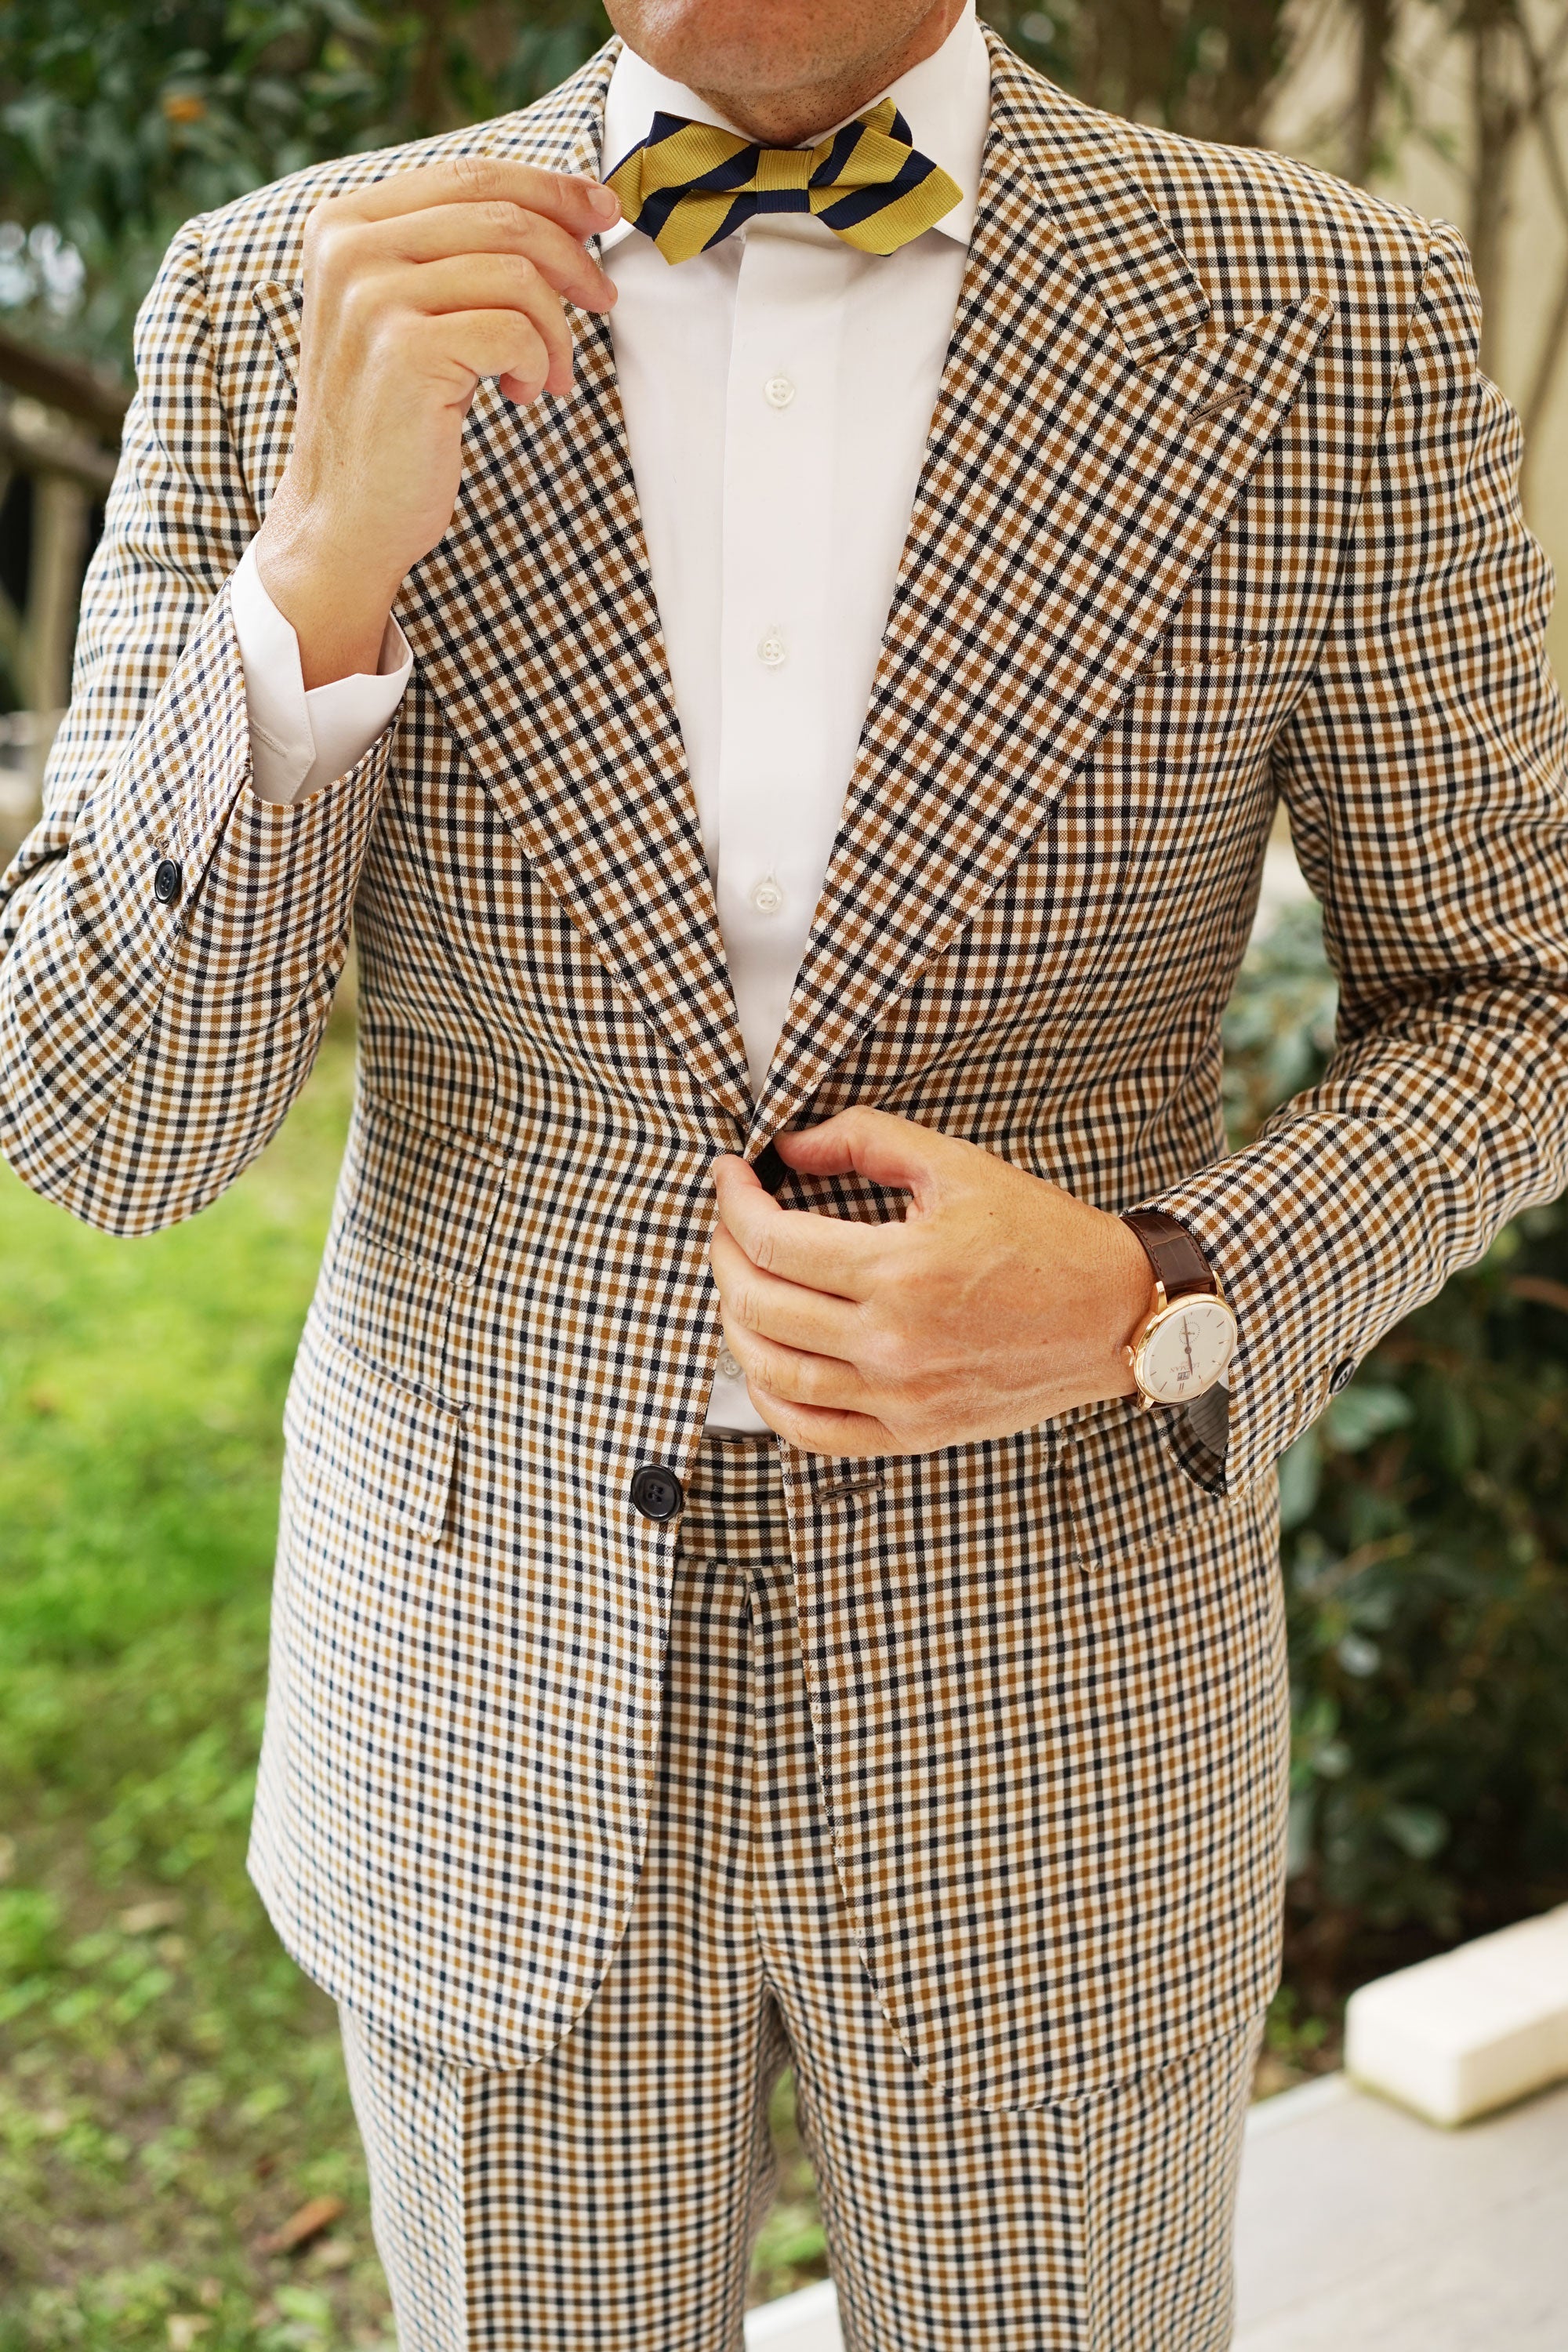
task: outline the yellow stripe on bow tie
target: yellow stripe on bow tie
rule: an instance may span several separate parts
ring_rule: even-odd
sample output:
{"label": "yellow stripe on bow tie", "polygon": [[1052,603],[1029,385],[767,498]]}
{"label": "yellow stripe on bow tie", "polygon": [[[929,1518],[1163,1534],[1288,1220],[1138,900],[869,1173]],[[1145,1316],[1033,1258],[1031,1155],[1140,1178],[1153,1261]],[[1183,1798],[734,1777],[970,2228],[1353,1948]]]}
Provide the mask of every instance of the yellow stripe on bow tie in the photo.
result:
{"label": "yellow stripe on bow tie", "polygon": [[858,250],[887,256],[931,227],[961,200],[961,191],[946,173],[914,149],[907,125],[889,98],[855,121],[808,149],[771,149],[717,128],[657,113],[650,134],[605,176],[628,222],[651,237],[668,262],[680,262],[717,243],[762,213],[807,212]]}

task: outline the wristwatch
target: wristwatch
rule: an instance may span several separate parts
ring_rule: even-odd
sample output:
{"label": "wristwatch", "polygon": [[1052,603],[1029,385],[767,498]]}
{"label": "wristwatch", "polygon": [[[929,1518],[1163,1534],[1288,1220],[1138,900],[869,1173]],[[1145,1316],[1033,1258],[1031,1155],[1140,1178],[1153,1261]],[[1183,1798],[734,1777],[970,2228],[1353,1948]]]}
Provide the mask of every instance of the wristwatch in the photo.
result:
{"label": "wristwatch", "polygon": [[1124,1213],[1122,1220],[1136,1235],[1149,1256],[1155,1279],[1152,1308],[1123,1350],[1145,1408],[1181,1406],[1218,1384],[1230,1365],[1237,1341],[1237,1322],[1205,1255],[1184,1227],[1164,1213],[1140,1210]]}

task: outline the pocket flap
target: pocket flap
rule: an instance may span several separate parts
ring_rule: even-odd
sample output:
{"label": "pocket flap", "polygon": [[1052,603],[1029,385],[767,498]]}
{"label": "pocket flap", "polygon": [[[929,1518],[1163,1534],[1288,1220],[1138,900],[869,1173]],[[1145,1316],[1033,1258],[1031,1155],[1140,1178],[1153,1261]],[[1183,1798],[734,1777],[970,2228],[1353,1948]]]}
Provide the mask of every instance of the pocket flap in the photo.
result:
{"label": "pocket flap", "polygon": [[308,1319],[285,1410],[284,1428],[295,1475],[360,1521],[373,1519],[398,1526],[429,1544],[438,1541],[445,1524],[463,1411],[392,1375],[333,1337],[313,1317]]}
{"label": "pocket flap", "polygon": [[1133,1399],[1119,1398],[1083,1409],[1077,1417],[1064,1417],[1059,1459],[1071,1552],[1087,1569],[1129,1566],[1178,1537],[1184,1541],[1196,1538],[1205,1526],[1224,1519],[1230,1504],[1206,1491],[1183,1465],[1167,1430]]}

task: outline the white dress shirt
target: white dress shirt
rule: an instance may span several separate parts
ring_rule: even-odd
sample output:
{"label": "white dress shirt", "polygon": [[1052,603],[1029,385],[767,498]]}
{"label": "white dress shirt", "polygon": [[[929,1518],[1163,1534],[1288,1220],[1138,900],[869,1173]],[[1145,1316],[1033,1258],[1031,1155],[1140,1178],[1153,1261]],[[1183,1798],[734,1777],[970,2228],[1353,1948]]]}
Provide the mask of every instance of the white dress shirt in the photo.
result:
{"label": "white dress shirt", "polygon": [[[965,264],[989,112],[989,58],[972,5],[938,51],[890,86],[918,149],[945,169],[963,195],[942,223],[888,257],[858,253],[807,215],[763,215],[722,244],[673,267],[642,234],[623,222],[601,239],[602,263],[618,292],[610,322],[626,435],[679,718],[753,1088],[759,1090],[777,1043],[840,821],[908,527]],[[256,792],[287,802],[339,776],[374,741],[396,709],[411,667],[401,633],[389,627],[381,671],[304,692],[295,633],[270,603],[247,552],[231,591],[249,707]],[[710,106],[623,47],[607,89],[602,168],[609,170],[647,133],[656,110],[733,128]],[[710,1405],[710,1426],[763,1430],[725,1351]]]}

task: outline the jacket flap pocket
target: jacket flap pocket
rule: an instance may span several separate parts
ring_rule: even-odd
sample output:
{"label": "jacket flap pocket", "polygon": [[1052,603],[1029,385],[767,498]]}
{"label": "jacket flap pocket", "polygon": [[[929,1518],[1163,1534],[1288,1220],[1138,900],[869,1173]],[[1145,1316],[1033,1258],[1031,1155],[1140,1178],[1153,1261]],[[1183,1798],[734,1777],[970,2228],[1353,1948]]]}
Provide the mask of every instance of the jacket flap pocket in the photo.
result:
{"label": "jacket flap pocket", "polygon": [[445,1525],[463,1411],[390,1374],[332,1336],[312,1318],[308,1321],[285,1412],[284,1425],[293,1474],[321,1502],[362,1526],[370,1521],[399,1527],[429,1545],[438,1541]]}
{"label": "jacket flap pocket", "polygon": [[1179,1536],[1183,1541],[1196,1539],[1227,1512],[1227,1503],[1208,1492],[1182,1463],[1168,1429],[1133,1400],[1121,1397],[1063,1417],[1058,1461],[1070,1550],[1083,1568],[1127,1567]]}

